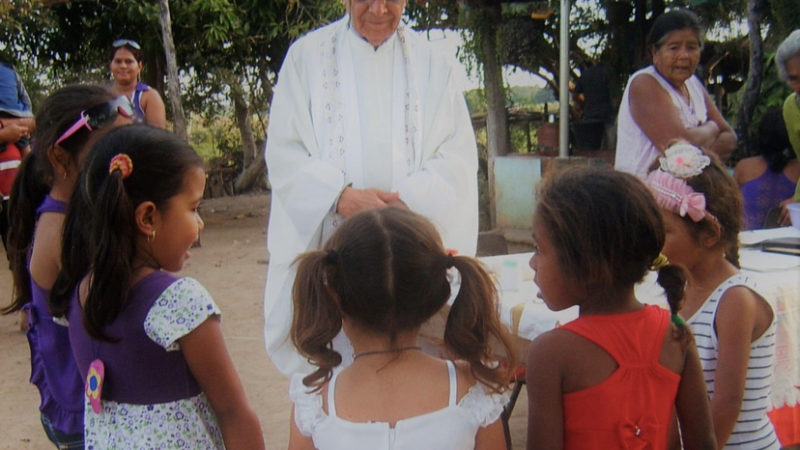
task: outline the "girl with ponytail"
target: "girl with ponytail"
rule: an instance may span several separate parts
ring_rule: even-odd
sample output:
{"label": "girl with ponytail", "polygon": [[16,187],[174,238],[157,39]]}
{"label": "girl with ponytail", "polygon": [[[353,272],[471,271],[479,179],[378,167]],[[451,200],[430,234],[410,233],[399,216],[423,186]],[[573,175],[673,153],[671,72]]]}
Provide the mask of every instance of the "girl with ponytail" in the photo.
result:
{"label": "girl with ponytail", "polygon": [[[753,279],[739,271],[738,238],[742,223],[742,200],[737,184],[715,156],[685,142],[677,142],[666,149],[664,156],[660,157],[645,180],[663,213],[666,233],[663,252],[671,261],[687,268],[686,298],[681,314],[694,333],[704,372],[715,432],[720,448],[742,448],[777,449],[781,446],[767,411],[773,409],[769,399],[772,386],[772,375],[776,352],[776,335],[777,319],[773,301],[761,295]],[[774,417],[778,410],[769,413]]]}
{"label": "girl with ponytail", "polygon": [[79,180],[66,222],[83,225],[89,233],[73,228],[64,237],[64,248],[83,247],[87,256],[74,265],[87,270],[80,279],[68,279],[64,289],[73,292],[64,308],[69,322],[69,338],[78,370],[85,380],[85,442],[87,448],[147,448],[264,449],[260,424],[247,399],[224,342],[220,324],[220,311],[212,297],[197,280],[173,274],[182,268],[204,224],[197,211],[206,186],[202,160],[188,144],[173,133],[145,125],[131,125],[113,130],[96,143]]}
{"label": "girl with ponytail", "polygon": [[[700,362],[689,329],[678,314],[684,296],[685,272],[660,253],[665,241],[665,232],[659,208],[644,184],[632,175],[611,170],[574,167],[550,174],[540,185],[533,221],[533,236],[536,246],[530,264],[534,271],[540,296],[551,310],[560,310],[577,305],[580,311],[577,319],[537,337],[530,345],[526,371],[529,403],[528,449],[587,449],[632,448],[667,449],[668,438],[678,438],[669,432],[677,411],[684,448],[716,448]],[[633,287],[643,279],[648,270],[658,270],[658,283],[665,289],[670,311],[640,302]]]}
{"label": "girl with ponytail", "polygon": [[[289,449],[373,449],[393,440],[397,449],[474,449],[505,448],[500,414],[507,400],[508,368],[515,367],[509,338],[497,315],[497,294],[491,279],[477,260],[445,252],[435,228],[426,218],[405,209],[391,207],[359,213],[345,221],[319,250],[303,254],[296,260],[297,274],[293,290],[294,313],[290,335],[295,346],[318,369],[307,376],[297,375],[291,381],[290,396],[294,402]],[[451,297],[451,273],[460,275],[460,285],[448,313],[443,341],[453,362],[425,354],[418,345],[420,326],[445,306]],[[342,355],[333,349],[332,341],[342,329],[353,347],[352,363],[341,369]],[[491,348],[496,341],[503,349],[509,364],[500,364]]]}
{"label": "girl with ponytail", "polygon": [[31,381],[39,389],[41,418],[46,435],[59,449],[83,449],[83,382],[77,370],[69,344],[67,322],[49,307],[50,294],[62,266],[60,258],[63,225],[68,202],[75,187],[82,162],[94,140],[113,126],[130,121],[132,108],[126,98],[115,98],[103,88],[95,86],[73,85],[57,90],[44,101],[36,116],[37,129],[34,136],[32,149],[21,164],[11,192],[8,250],[14,283],[12,302],[1,310],[4,315],[23,310],[23,323],[30,345],[32,369]]}

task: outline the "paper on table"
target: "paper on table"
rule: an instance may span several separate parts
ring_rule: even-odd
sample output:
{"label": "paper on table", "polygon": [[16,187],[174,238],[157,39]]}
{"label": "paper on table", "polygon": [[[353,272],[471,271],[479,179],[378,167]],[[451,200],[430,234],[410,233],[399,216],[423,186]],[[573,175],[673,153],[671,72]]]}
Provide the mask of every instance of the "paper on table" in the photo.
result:
{"label": "paper on table", "polygon": [[786,237],[800,237],[800,229],[792,227],[780,227],[782,228],[763,229],[743,231],[739,233],[739,238],[741,246],[751,246],[756,245],[765,240]]}
{"label": "paper on table", "polygon": [[763,252],[757,249],[745,248],[740,250],[740,261],[742,269],[763,272],[786,270],[798,267],[800,267],[800,260],[797,256],[780,254],[769,252]]}

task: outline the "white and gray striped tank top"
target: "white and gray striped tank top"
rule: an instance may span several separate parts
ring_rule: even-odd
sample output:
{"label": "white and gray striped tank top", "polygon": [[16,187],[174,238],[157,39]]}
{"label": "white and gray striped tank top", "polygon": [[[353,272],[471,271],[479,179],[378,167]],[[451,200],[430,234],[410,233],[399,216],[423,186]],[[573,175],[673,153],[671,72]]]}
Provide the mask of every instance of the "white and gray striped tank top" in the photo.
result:
{"label": "white and gray striped tank top", "polygon": [[[764,333],[751,344],[744,395],[739,417],[725,448],[754,450],[759,449],[779,449],[780,445],[778,441],[772,424],[766,414],[768,408],[772,382],[772,370],[775,354],[776,323],[774,305],[767,300],[773,312],[773,321]],[[757,293],[753,279],[741,274],[735,274],[720,285],[710,296],[703,305],[687,322],[693,331],[704,374],[709,397],[713,396],[715,389],[715,380],[718,352],[718,343],[714,325],[719,300],[728,289],[735,286],[745,286]]]}

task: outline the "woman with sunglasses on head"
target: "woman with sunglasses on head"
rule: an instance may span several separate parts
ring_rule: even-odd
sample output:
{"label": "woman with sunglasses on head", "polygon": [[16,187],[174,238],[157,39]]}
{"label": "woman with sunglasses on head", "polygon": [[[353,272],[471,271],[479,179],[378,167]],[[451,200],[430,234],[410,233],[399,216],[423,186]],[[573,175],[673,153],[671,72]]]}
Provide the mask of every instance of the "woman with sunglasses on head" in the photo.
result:
{"label": "woman with sunglasses on head", "polygon": [[135,121],[166,129],[166,114],[164,102],[157,90],[139,80],[139,75],[143,67],[142,59],[143,55],[140,44],[130,39],[118,39],[113,42],[110,54],[109,65],[114,81],[111,87],[112,94],[123,95],[130,99],[134,107],[135,113]]}
{"label": "woman with sunglasses on head", "polygon": [[50,315],[49,303],[50,291],[60,271],[61,238],[67,202],[76,184],[81,164],[94,139],[115,125],[130,122],[133,111],[129,101],[123,97],[116,98],[103,87],[74,85],[59,89],[45,100],[36,116],[38,126],[35,132],[32,149],[21,164],[11,192],[11,219],[8,248],[14,282],[12,303],[0,310],[4,315],[22,310],[27,313],[27,333],[31,354],[31,382],[39,388],[41,420],[48,438],[60,449],[83,449],[83,380],[76,367],[70,347],[66,320]]}

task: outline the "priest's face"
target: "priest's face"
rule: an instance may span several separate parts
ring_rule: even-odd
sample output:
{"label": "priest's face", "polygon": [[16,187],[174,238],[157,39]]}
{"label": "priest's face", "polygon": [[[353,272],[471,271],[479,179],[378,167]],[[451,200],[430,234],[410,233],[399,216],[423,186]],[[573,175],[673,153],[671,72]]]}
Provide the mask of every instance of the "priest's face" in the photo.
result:
{"label": "priest's face", "polygon": [[390,37],[395,31],[399,23],[406,4],[406,0],[343,0],[350,15],[352,25],[357,32],[371,44],[376,48]]}

